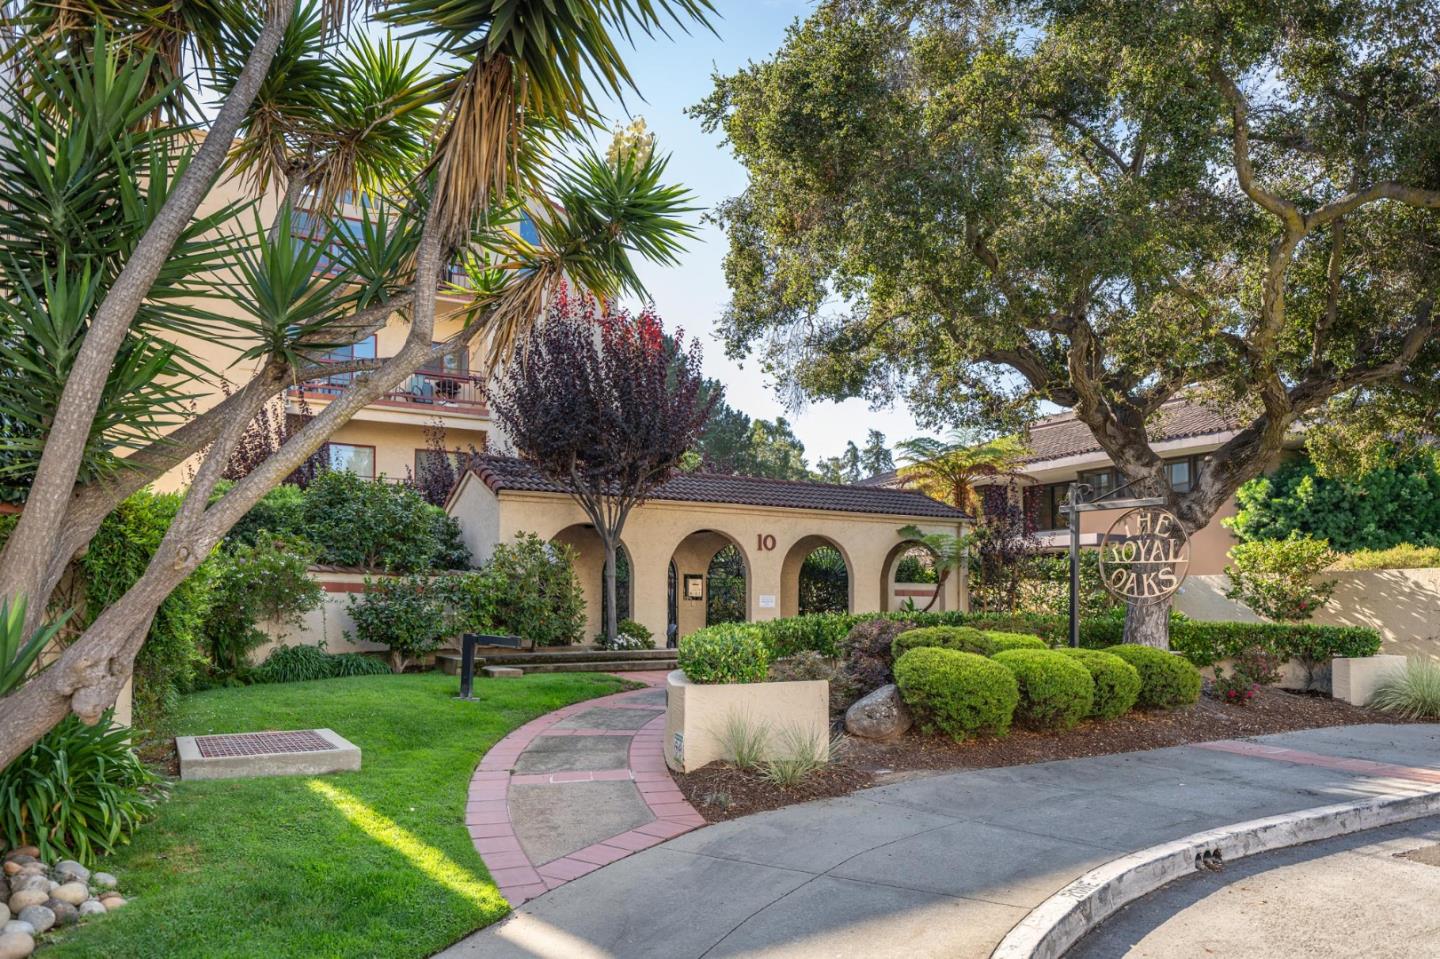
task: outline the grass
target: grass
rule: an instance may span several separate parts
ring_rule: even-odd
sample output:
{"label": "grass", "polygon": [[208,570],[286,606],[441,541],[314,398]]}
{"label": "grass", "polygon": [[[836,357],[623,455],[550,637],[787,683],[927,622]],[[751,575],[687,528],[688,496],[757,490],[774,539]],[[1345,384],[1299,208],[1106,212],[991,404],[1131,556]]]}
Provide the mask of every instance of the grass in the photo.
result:
{"label": "grass", "polygon": [[433,674],[370,676],[208,691],[184,697],[175,727],[186,734],[328,727],[362,747],[362,771],[328,776],[179,783],[154,820],[142,827],[131,845],[103,861],[101,868],[117,875],[130,903],[124,911],[92,921],[44,949],[49,959],[106,955],[140,959],[163,957],[424,957],[508,912],[462,824],[468,783],[481,755],[502,736],[530,719],[573,702],[618,691],[625,685],[614,677],[592,674],[539,675],[478,684],[480,702],[458,702],[456,678]]}
{"label": "grass", "polygon": [[1383,711],[1395,713],[1403,718],[1412,720],[1440,718],[1440,665],[1428,659],[1410,658],[1404,669],[1384,679],[1377,688],[1368,705]]}

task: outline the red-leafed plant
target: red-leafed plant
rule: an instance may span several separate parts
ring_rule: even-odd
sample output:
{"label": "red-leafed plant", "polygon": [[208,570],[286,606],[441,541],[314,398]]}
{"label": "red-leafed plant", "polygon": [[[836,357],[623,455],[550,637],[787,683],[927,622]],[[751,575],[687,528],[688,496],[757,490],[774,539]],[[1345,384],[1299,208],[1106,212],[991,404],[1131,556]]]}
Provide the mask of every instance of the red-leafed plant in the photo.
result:
{"label": "red-leafed plant", "polygon": [[716,398],[703,395],[699,343],[686,348],[682,332],[667,342],[661,320],[651,306],[636,314],[563,289],[552,301],[544,321],[519,342],[503,372],[492,381],[489,398],[494,416],[512,441],[519,455],[566,489],[591,520],[605,550],[606,638],[613,642],[618,632],[615,569],[621,531],[630,512],[671,476],[704,427]]}

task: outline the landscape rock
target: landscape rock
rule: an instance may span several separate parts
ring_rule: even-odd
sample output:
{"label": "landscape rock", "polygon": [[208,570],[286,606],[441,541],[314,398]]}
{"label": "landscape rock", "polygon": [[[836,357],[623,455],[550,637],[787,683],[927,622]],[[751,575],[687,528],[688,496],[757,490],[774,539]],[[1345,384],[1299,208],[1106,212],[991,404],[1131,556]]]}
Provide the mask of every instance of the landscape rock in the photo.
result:
{"label": "landscape rock", "polygon": [[90,898],[89,890],[84,882],[72,881],[61,885],[50,893],[53,899],[76,906]]}
{"label": "landscape rock", "polygon": [[107,911],[115,911],[125,906],[128,902],[122,896],[116,896],[108,897],[101,900],[101,904],[105,907]]}
{"label": "landscape rock", "polygon": [[118,880],[114,875],[103,872],[95,872],[91,878],[91,886],[101,889],[115,889],[118,885]]}
{"label": "landscape rock", "polygon": [[5,859],[10,860],[21,861],[27,859],[33,861],[39,858],[40,852],[37,846],[30,845],[17,847],[8,853]]}
{"label": "landscape rock", "polygon": [[852,735],[870,739],[883,740],[896,738],[908,730],[913,723],[913,717],[908,708],[901,699],[895,684],[888,684],[877,689],[858,700],[847,710],[845,718],[845,730]]}
{"label": "landscape rock", "polygon": [[32,954],[35,949],[35,941],[32,935],[22,932],[0,933],[0,959],[24,959]]}
{"label": "landscape rock", "polygon": [[74,905],[60,900],[50,899],[43,905],[55,915],[56,926],[63,927],[73,925],[78,922],[79,917],[78,908]]}
{"label": "landscape rock", "polygon": [[18,917],[25,908],[42,904],[49,899],[49,891],[36,889],[37,890],[25,890],[12,894],[8,904],[10,912]]}
{"label": "landscape rock", "polygon": [[0,903],[0,926],[9,921],[11,914],[8,905],[4,903]]}
{"label": "landscape rock", "polygon": [[90,899],[80,904],[78,911],[80,917],[83,918],[94,915],[103,915],[107,911],[103,904],[97,899]]}
{"label": "landscape rock", "polygon": [[18,918],[34,927],[37,933],[42,933],[54,926],[56,919],[54,912],[42,905],[33,905],[25,908],[19,913]]}
{"label": "landscape rock", "polygon": [[22,932],[32,936],[36,934],[36,929],[29,923],[17,919],[13,919],[0,926],[0,934],[4,934],[18,932]]}
{"label": "landscape rock", "polygon": [[7,860],[3,865],[3,871],[6,876],[10,876],[18,873],[21,867],[19,863]]}
{"label": "landscape rock", "polygon": [[43,876],[29,875],[21,875],[13,878],[10,883],[11,895],[21,892],[33,890],[48,891],[50,880]]}
{"label": "landscape rock", "polygon": [[64,883],[73,881],[83,883],[88,882],[91,876],[91,871],[77,861],[66,859],[56,864],[54,868],[54,877]]}

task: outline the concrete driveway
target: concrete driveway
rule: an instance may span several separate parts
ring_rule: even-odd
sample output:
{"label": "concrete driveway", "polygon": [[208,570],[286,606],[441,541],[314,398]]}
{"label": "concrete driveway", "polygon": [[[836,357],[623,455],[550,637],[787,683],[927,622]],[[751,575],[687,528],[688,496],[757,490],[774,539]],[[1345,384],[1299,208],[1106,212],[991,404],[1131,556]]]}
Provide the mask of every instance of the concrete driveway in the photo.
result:
{"label": "concrete driveway", "polygon": [[1372,725],[1317,730],[1260,738],[1268,750],[1246,743],[1203,745],[935,776],[867,790],[843,798],[800,805],[702,828],[576,879],[525,904],[510,919],[464,940],[441,954],[449,959],[685,959],[732,957],[983,958],[1027,911],[1080,874],[1126,852],[1221,825],[1367,797],[1440,790],[1440,727]]}

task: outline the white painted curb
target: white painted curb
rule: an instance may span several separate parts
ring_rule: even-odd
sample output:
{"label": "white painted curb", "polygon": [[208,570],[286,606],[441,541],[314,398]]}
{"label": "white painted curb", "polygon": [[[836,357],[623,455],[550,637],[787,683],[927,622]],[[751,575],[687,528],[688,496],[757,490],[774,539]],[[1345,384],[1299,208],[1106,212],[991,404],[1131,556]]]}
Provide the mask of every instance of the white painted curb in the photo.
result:
{"label": "white painted curb", "polygon": [[1087,872],[1035,908],[1010,931],[991,954],[992,959],[1057,959],[1087,932],[1124,905],[1206,865],[1419,818],[1440,814],[1440,790],[1416,794],[1376,798],[1309,809],[1217,828],[1126,855]]}

